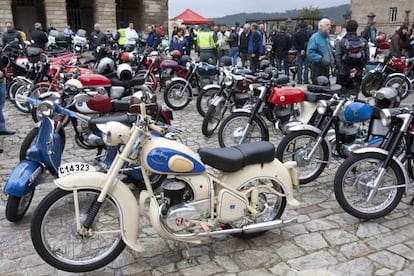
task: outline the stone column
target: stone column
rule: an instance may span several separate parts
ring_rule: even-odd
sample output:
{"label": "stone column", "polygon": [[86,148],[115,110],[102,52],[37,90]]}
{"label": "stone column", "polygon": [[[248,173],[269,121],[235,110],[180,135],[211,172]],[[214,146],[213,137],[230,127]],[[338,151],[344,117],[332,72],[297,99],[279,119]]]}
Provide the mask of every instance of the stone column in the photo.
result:
{"label": "stone column", "polygon": [[12,1],[10,0],[0,0],[0,30],[1,32],[5,30],[5,22],[10,21],[14,22],[13,21],[12,8]]}
{"label": "stone column", "polygon": [[47,0],[49,1],[44,1],[46,18],[46,25],[45,27],[46,29],[51,25],[61,32],[66,28],[67,24],[66,0]]}
{"label": "stone column", "polygon": [[149,25],[155,24],[156,25],[162,25],[164,29],[165,33],[168,33],[168,0],[141,0],[143,1],[143,5],[144,12],[142,18],[143,23],[145,27]]}
{"label": "stone column", "polygon": [[116,9],[115,0],[96,0],[95,3],[95,22],[100,23],[102,32],[103,31],[108,30],[116,30]]}

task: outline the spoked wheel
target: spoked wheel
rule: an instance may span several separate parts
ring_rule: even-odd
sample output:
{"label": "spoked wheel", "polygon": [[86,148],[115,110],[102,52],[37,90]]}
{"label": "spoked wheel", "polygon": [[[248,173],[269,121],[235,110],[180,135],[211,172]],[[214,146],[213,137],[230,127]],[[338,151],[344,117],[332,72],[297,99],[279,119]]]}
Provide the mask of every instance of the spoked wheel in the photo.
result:
{"label": "spoked wheel", "polygon": [[220,126],[218,133],[218,139],[220,147],[228,147],[241,144],[242,143],[249,143],[257,141],[269,141],[269,133],[267,127],[257,116],[253,117],[252,123],[249,125],[249,121],[251,114],[242,112],[238,112],[232,114],[225,119]]}
{"label": "spoked wheel", "polygon": [[17,90],[22,84],[17,81],[18,80],[13,80],[11,84],[8,86],[8,90],[7,91],[9,100],[13,103],[14,103],[15,94]]}
{"label": "spoked wheel", "polygon": [[190,102],[192,98],[192,93],[191,88],[188,84],[186,87],[186,82],[182,81],[172,81],[167,87],[164,93],[164,100],[167,106],[175,110],[180,110],[186,107]]}
{"label": "spoked wheel", "polygon": [[[82,225],[101,191],[95,190],[79,190],[75,193],[59,189],[55,189],[43,199],[34,213],[33,222],[31,226],[31,236],[34,247],[43,260],[52,266],[58,269],[71,272],[86,272],[94,270],[104,266],[112,261],[121,253],[125,246],[121,236],[120,217],[119,211],[114,201],[110,197],[105,200],[100,209],[95,219],[91,229],[85,230]],[[79,217],[76,216],[76,210],[79,207]],[[76,225],[81,225],[79,230]]]}
{"label": "spoked wheel", "polygon": [[219,89],[217,88],[213,88],[209,89],[204,90],[203,88],[197,97],[196,105],[198,113],[203,117],[205,116],[210,106],[212,99],[219,93]]}
{"label": "spoked wheel", "polygon": [[219,125],[224,116],[225,112],[226,112],[227,108],[225,101],[221,101],[217,106],[211,105],[210,106],[203,120],[202,127],[202,132],[206,137],[211,136]]}
{"label": "spoked wheel", "polygon": [[15,96],[14,103],[18,110],[24,113],[30,113],[31,111],[31,106],[24,101],[20,100],[17,99],[18,96],[22,96],[31,97],[33,92],[31,88],[29,88],[25,85],[21,85],[16,91]]}
{"label": "spoked wheel", "polygon": [[329,158],[329,150],[328,146],[324,140],[318,145],[313,155],[308,159],[307,158],[308,154],[310,153],[316,142],[318,134],[312,131],[304,130],[302,131],[298,131],[292,132],[282,138],[277,148],[276,157],[283,163],[289,161],[296,161],[298,168],[298,175],[300,184],[306,184],[314,180],[322,173],[328,162]]}
{"label": "spoked wheel", "polygon": [[362,82],[361,83],[361,91],[363,95],[367,97],[371,97],[373,92],[379,90],[381,87],[383,83],[383,80],[379,75],[375,74],[369,74],[367,77],[363,78]]}
{"label": "spoked wheel", "polygon": [[401,99],[405,99],[409,94],[411,89],[411,85],[410,81],[406,78],[400,77],[392,77],[385,80],[384,87],[391,87],[395,88],[398,92],[398,93],[401,98]]}
{"label": "spoked wheel", "polygon": [[[230,228],[236,228],[240,227],[245,226],[247,221],[251,222],[247,224],[253,223],[257,223],[268,222],[280,219],[286,207],[286,197],[277,195],[277,194],[269,192],[269,190],[263,187],[270,187],[282,194],[285,194],[280,184],[276,180],[265,178],[257,178],[247,183],[240,188],[241,192],[245,191],[254,187],[257,189],[258,195],[258,201],[256,209],[259,213],[257,217],[252,215],[241,221],[237,221],[229,224]],[[259,231],[252,233],[245,233],[235,234],[235,236],[246,239],[256,237],[262,235],[267,231]],[[251,194],[247,194],[247,198],[251,196]]]}
{"label": "spoked wheel", "polygon": [[334,185],[334,189],[336,198],[341,207],[348,213],[355,217],[368,220],[382,217],[388,214],[395,209],[401,199],[405,189],[404,187],[394,187],[405,183],[403,172],[394,160],[391,161],[390,165],[386,170],[380,182],[377,190],[373,189],[372,186],[379,174],[381,167],[387,155],[371,152],[353,155],[345,160],[339,167],[335,176]]}
{"label": "spoked wheel", "polygon": [[8,196],[5,212],[6,219],[12,222],[16,222],[21,220],[25,215],[30,205],[33,198],[34,193],[34,189],[33,188],[30,192],[21,197],[12,196]]}

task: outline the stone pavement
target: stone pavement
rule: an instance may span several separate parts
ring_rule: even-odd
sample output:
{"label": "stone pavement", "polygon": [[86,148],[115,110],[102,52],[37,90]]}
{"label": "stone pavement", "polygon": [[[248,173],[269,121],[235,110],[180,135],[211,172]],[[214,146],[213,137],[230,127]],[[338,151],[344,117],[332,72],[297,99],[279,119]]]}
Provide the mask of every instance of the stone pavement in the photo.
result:
{"label": "stone pavement", "polygon": [[[332,187],[335,170],[341,160],[333,160],[323,175],[310,185],[295,191],[295,196],[302,204],[297,208],[288,207],[284,218],[298,217],[298,223],[268,232],[264,235],[250,240],[243,240],[230,236],[211,239],[200,245],[191,245],[189,251],[184,251],[182,245],[177,246],[160,238],[151,228],[144,228],[141,238],[146,251],[140,254],[127,249],[113,262],[107,266],[90,274],[97,275],[270,275],[414,275],[414,220],[413,207],[408,204],[413,195],[411,188],[397,209],[388,216],[374,221],[363,222],[345,213],[336,202]],[[36,254],[30,239],[30,219],[39,201],[54,187],[49,175],[43,183],[37,187],[33,202],[26,216],[21,222],[15,224],[5,220],[5,202],[0,202],[0,275],[67,275],[71,273],[59,271],[48,265]],[[1,190],[9,174],[18,162],[18,152],[22,141],[33,124],[29,115],[18,112],[13,105],[8,102],[5,109],[6,119],[10,129],[16,129],[18,134],[4,139],[3,147],[5,151],[0,157],[0,180]],[[182,135],[184,142],[194,150],[201,146],[218,146],[216,135],[208,139],[201,134],[201,118],[197,113],[194,100],[188,107],[181,111],[175,111],[173,125],[184,130]],[[74,143],[71,129],[67,127],[67,144],[63,161],[87,161],[95,152],[79,149]],[[276,143],[279,136],[272,133],[272,141]],[[184,258],[189,253],[190,259]]]}

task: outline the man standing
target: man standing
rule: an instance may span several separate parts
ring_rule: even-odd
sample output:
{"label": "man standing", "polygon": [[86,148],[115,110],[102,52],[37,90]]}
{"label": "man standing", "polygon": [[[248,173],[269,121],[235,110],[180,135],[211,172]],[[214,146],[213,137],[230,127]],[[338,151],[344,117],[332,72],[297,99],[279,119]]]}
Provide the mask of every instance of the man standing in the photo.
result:
{"label": "man standing", "polygon": [[242,64],[242,67],[246,67],[248,59],[249,60],[250,60],[248,50],[249,42],[251,33],[250,30],[250,25],[246,23],[243,27],[243,31],[241,32],[240,37],[239,51]]}
{"label": "man standing", "polygon": [[119,27],[115,36],[115,40],[120,47],[123,48],[127,43],[127,41],[126,26],[124,22],[121,22],[119,25]]}
{"label": "man standing", "polygon": [[40,22],[36,22],[35,24],[34,22],[34,29],[31,33],[31,37],[34,42],[32,45],[34,47],[40,48],[44,50],[45,49],[45,45],[48,41],[48,37],[44,31],[42,30],[42,26]]}
{"label": "man standing", "polygon": [[230,36],[229,41],[230,48],[229,53],[233,60],[233,66],[237,66],[238,61],[239,49],[239,35],[237,29],[236,31],[236,27],[232,27]]}
{"label": "man standing", "polygon": [[127,48],[132,51],[133,50],[134,50],[136,46],[136,42],[138,38],[138,35],[134,28],[134,25],[131,21],[126,29],[126,48]]}
{"label": "man standing", "polygon": [[147,43],[148,47],[155,49],[157,49],[158,45],[161,43],[161,39],[159,35],[156,31],[155,26],[151,25],[152,26],[148,26],[148,30],[149,34],[148,36]]}
{"label": "man standing", "polygon": [[330,68],[334,63],[334,59],[332,49],[329,40],[329,34],[331,26],[331,21],[326,18],[322,18],[318,24],[319,28],[318,32],[314,33],[310,38],[308,44],[306,53],[308,60],[312,63],[311,68],[311,79],[313,84],[317,84],[316,80],[318,76],[325,76],[329,78],[329,72]]}
{"label": "man standing", "polygon": [[307,46],[311,33],[306,30],[306,24],[302,21],[299,25],[299,30],[293,35],[292,40],[293,49],[297,50],[296,60],[297,72],[297,84],[309,84],[309,63],[306,57],[306,50]]}
{"label": "man standing", "polygon": [[71,49],[72,38],[74,34],[73,30],[72,30],[70,25],[68,25],[64,30],[63,32],[67,46],[67,49]]}
{"label": "man standing", "polygon": [[368,41],[374,43],[376,46],[376,37],[377,35],[376,22],[371,22],[368,26],[367,25],[361,35],[362,37]]}
{"label": "man standing", "polygon": [[[13,131],[7,130],[3,110],[5,105],[6,93],[6,80],[5,76],[4,67],[7,65],[0,61],[0,135],[11,135],[16,133]],[[0,149],[0,153],[2,153],[4,149]]]}
{"label": "man standing", "polygon": [[198,47],[200,54],[200,61],[204,62],[208,62],[214,65],[216,64],[215,51],[216,47],[214,39],[214,35],[213,30],[212,32],[206,24],[203,29],[203,30],[199,31],[198,34],[197,39]]}
{"label": "man standing", "polygon": [[281,31],[273,38],[273,48],[275,55],[275,63],[278,70],[278,71],[282,71],[282,61],[284,70],[286,76],[289,76],[289,65],[288,52],[290,49],[292,45],[290,36],[286,33],[286,26],[282,26],[284,27],[281,27]]}
{"label": "man standing", "polygon": [[94,26],[94,30],[90,35],[90,43],[92,44],[93,54],[97,54],[95,52],[96,48],[100,45],[106,45],[107,41],[107,36],[103,33],[101,32],[100,25],[99,23],[95,23]]}
{"label": "man standing", "polygon": [[357,35],[358,23],[354,20],[349,20],[346,24],[346,34],[342,39],[338,41],[336,45],[335,58],[338,71],[336,83],[341,85],[348,90],[357,96],[362,80],[362,74],[365,66],[369,59],[369,49],[367,40]]}
{"label": "man standing", "polygon": [[263,40],[262,34],[258,29],[257,23],[253,23],[251,26],[251,35],[249,41],[248,48],[248,52],[250,56],[251,60],[251,62],[250,66],[252,71],[254,72],[258,71],[259,67],[259,57],[264,54]]}
{"label": "man standing", "polygon": [[230,33],[228,30],[228,29],[227,25],[223,24],[222,24],[220,28],[220,30],[217,34],[217,50],[218,57],[217,57],[220,63],[221,58],[224,56],[228,55],[228,54],[230,47],[229,45]]}
{"label": "man standing", "polygon": [[399,57],[404,56],[403,50],[406,43],[405,40],[408,39],[406,36],[408,32],[408,27],[405,25],[401,25],[395,32],[392,36],[391,38],[390,49],[390,54],[394,56]]}
{"label": "man standing", "polygon": [[13,23],[8,21],[5,25],[6,25],[6,32],[3,33],[2,38],[2,45],[4,46],[9,43],[11,43],[15,41],[19,43],[19,44],[23,46],[24,44],[20,32],[14,29]]}

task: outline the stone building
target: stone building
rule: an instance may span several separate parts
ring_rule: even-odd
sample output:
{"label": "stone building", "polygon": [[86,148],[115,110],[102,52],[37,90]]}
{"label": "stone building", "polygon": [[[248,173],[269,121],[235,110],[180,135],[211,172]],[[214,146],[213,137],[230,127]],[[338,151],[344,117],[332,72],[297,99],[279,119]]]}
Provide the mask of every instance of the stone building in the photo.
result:
{"label": "stone building", "polygon": [[377,29],[379,32],[383,32],[389,35],[393,34],[396,28],[403,24],[403,23],[411,25],[414,21],[414,14],[412,14],[410,18],[410,12],[414,7],[414,0],[351,0],[351,18],[355,20],[359,23],[361,31],[369,22],[374,21],[377,23]]}
{"label": "stone building", "polygon": [[2,20],[0,30],[4,30],[4,22],[9,21],[13,21],[16,28],[22,28],[27,34],[31,30],[34,22],[39,21],[46,27],[53,25],[57,30],[62,31],[69,24],[75,29],[82,28],[91,31],[95,22],[99,22],[104,30],[116,30],[120,22],[133,22],[137,30],[142,30],[149,24],[163,25],[166,29],[168,25],[168,0],[64,0],[0,0],[0,17]]}

